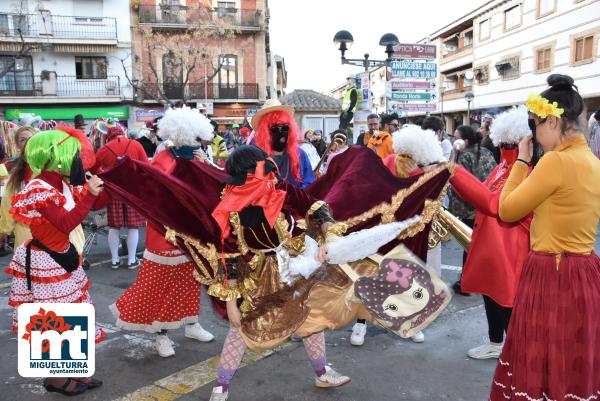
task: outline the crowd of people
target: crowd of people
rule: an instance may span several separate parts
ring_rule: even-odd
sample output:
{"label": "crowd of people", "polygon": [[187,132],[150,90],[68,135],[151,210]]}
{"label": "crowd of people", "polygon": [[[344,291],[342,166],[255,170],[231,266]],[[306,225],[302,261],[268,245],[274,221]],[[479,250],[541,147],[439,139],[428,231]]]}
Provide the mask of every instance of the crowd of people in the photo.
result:
{"label": "crowd of people", "polygon": [[[472,230],[460,280],[452,286],[457,294],[482,294],[489,331],[489,341],[465,351],[473,359],[499,358],[489,400],[590,400],[600,396],[597,343],[600,339],[600,259],[593,253],[600,210],[600,113],[593,114],[587,127],[579,123],[584,107],[572,78],[556,74],[547,77],[548,89],[523,100],[525,104],[483,119],[481,126],[461,125],[448,138],[442,119],[429,115],[418,125],[406,123],[394,115],[368,115],[368,128],[352,145],[347,129],[332,131],[327,139],[320,130],[300,131],[293,118],[294,109],[269,99],[253,118],[250,127],[236,127],[219,136],[215,124],[203,115],[186,107],[169,110],[133,140],[118,126],[107,131],[105,144],[96,150],[82,131],[64,124],[45,131],[23,126],[14,133],[19,156],[7,162],[9,175],[0,210],[0,232],[15,235],[14,257],[5,272],[13,277],[8,303],[14,308],[13,329],[17,327],[16,307],[27,302],[90,302],[90,282],[80,264],[84,235],[80,225],[90,210],[107,207],[112,268],[121,267],[118,251],[120,229],[127,229],[128,269],[140,268],[135,282],[110,307],[119,328],[156,334],[156,350],[162,358],[176,354],[167,332],[184,326],[185,336],[204,343],[215,338],[199,324],[201,287],[212,297],[215,313],[230,322],[210,401],[225,401],[246,348],[271,349],[294,336],[303,341],[318,387],[339,387],[351,380],[327,365],[325,333],[354,322],[350,344],[364,345],[368,321],[420,344],[425,340],[423,330],[446,307],[452,295],[441,281],[441,247],[430,241],[430,230],[446,203],[449,211]],[[45,390],[73,396],[102,385],[99,379],[49,377],[44,382]],[[146,227],[145,250],[141,262],[136,256],[140,228]],[[401,242],[410,256],[406,259],[390,256]],[[365,260],[379,249],[383,257],[376,268]],[[99,328],[95,330],[97,343],[107,335]]]}

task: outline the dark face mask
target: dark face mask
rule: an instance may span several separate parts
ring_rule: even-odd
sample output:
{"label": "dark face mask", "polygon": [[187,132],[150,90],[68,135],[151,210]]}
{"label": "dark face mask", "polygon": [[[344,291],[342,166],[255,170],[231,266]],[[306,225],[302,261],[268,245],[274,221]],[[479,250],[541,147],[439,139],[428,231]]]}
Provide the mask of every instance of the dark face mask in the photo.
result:
{"label": "dark face mask", "polygon": [[77,152],[74,158],[71,166],[70,177],[70,184],[74,186],[79,186],[85,184],[85,172],[82,161],[80,157],[79,152]]}
{"label": "dark face mask", "polygon": [[270,128],[271,140],[271,146],[274,151],[281,152],[285,150],[287,146],[289,131],[289,126],[286,124],[282,125],[275,125]]}

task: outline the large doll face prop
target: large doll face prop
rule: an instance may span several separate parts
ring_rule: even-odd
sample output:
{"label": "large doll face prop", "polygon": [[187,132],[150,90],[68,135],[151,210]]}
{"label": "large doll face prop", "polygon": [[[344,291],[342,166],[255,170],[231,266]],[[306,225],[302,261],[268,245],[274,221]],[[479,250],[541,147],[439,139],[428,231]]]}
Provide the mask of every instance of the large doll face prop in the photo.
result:
{"label": "large doll face prop", "polygon": [[408,337],[425,327],[440,313],[450,300],[450,294],[445,284],[438,278],[433,275],[422,265],[414,261],[397,258],[386,258],[381,262],[379,271],[377,275],[360,277],[355,283],[355,293],[361,300],[370,313],[384,326],[404,338]]}

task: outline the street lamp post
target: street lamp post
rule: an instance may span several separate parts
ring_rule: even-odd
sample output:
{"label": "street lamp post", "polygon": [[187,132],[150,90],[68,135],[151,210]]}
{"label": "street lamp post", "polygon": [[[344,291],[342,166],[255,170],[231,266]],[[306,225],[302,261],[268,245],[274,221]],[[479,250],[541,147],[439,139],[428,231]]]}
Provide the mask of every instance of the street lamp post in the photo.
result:
{"label": "street lamp post", "polygon": [[467,125],[470,125],[471,120],[470,119],[470,111],[471,113],[470,105],[474,98],[474,94],[471,92],[469,92],[465,94],[465,100],[466,100],[468,105],[467,114]]}
{"label": "street lamp post", "polygon": [[440,85],[439,90],[440,94],[441,110],[441,118],[445,127],[446,125],[444,113],[444,95],[445,91],[447,88],[447,84],[444,82]]}
{"label": "street lamp post", "polygon": [[361,66],[367,71],[371,67],[388,66],[391,60],[394,51],[393,47],[399,43],[397,36],[391,33],[386,33],[380,38],[379,45],[385,46],[385,52],[387,56],[386,60],[371,60],[368,53],[364,54],[363,59],[349,59],[345,57],[345,53],[352,45],[354,41],[352,34],[348,31],[342,30],[335,34],[333,40],[341,53],[341,63],[350,65]]}

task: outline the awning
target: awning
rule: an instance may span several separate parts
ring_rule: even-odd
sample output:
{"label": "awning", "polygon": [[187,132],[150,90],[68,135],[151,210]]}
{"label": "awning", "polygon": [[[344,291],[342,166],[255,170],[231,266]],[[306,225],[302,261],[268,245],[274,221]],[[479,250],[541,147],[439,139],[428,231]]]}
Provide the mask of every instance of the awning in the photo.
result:
{"label": "awning", "polygon": [[126,119],[129,115],[129,108],[125,106],[119,106],[115,107],[86,107],[64,108],[7,108],[4,110],[6,120],[19,120],[21,114],[34,114],[39,116],[45,120],[73,120],[75,115],[82,114],[84,119],[113,118]]}
{"label": "awning", "polygon": [[54,44],[53,49],[55,52],[66,53],[108,53],[114,51],[116,48],[116,46],[110,45],[84,44]]}
{"label": "awning", "polygon": [[242,124],[244,121],[244,117],[211,117],[211,121],[212,120],[219,124]]}
{"label": "awning", "polygon": [[[0,52],[12,52],[10,53],[19,52],[21,49],[21,43],[0,42]],[[26,45],[31,46],[31,48],[30,52],[34,53],[35,52],[40,52],[41,50],[40,46],[36,44],[33,44],[29,43]]]}

